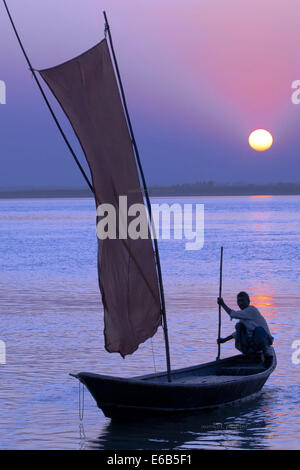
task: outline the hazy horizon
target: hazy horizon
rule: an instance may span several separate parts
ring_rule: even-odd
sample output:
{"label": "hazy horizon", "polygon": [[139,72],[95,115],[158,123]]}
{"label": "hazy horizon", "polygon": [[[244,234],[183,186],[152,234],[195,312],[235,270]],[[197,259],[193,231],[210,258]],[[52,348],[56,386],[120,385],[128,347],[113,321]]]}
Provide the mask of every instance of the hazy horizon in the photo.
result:
{"label": "hazy horizon", "polygon": [[[185,187],[192,189],[194,187],[197,191],[197,187],[203,190],[206,187],[210,188],[210,185],[218,191],[222,192],[222,188],[231,188],[236,189],[241,188],[240,196],[246,191],[249,186],[266,191],[269,189],[275,189],[279,190],[278,194],[289,194],[279,191],[283,188],[292,190],[291,191],[290,195],[295,194],[295,189],[299,190],[300,195],[300,181],[292,182],[287,182],[281,181],[265,183],[242,182],[240,181],[219,183],[215,181],[195,181],[190,183],[184,182],[180,182],[172,184],[154,184],[148,185],[150,190],[154,190],[173,189]],[[75,186],[71,187],[63,186],[33,186],[12,188],[14,187],[0,187],[0,195],[11,194],[17,194],[21,195],[32,194],[38,194],[59,192],[72,193],[91,193],[92,198],[92,194],[88,186]]]}

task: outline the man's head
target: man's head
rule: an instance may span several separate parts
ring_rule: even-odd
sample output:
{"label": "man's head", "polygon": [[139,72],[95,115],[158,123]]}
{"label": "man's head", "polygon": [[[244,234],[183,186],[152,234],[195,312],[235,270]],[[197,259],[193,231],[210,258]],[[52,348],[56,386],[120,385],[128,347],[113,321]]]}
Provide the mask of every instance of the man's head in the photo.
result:
{"label": "man's head", "polygon": [[237,296],[237,303],[240,309],[242,310],[246,308],[250,305],[250,300],[249,296],[246,292],[242,291]]}

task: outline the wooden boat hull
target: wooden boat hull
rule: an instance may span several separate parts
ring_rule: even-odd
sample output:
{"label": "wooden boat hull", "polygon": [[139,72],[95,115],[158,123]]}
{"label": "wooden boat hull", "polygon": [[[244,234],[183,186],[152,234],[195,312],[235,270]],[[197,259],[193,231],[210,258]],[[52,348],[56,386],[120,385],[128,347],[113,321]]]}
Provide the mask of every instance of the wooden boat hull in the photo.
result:
{"label": "wooden boat hull", "polygon": [[75,376],[87,387],[106,417],[114,418],[137,419],[148,416],[191,412],[216,407],[243,399],[259,392],[276,366],[276,357],[274,349],[272,356],[267,359],[267,364],[263,365],[258,357],[249,357],[242,355],[235,356],[221,360],[188,368],[172,371],[172,383],[167,383],[167,373],[161,373],[129,378],[114,377],[87,373],[80,373]]}

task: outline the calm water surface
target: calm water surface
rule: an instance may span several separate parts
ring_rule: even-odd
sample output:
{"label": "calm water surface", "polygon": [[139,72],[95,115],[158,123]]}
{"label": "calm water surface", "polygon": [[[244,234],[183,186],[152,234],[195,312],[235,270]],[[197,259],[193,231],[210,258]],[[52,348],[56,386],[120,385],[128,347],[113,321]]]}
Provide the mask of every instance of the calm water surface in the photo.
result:
{"label": "calm water surface", "polygon": [[[241,405],[185,417],[128,424],[116,423],[106,419],[86,391],[84,420],[81,426],[78,414],[78,382],[67,374],[83,371],[125,376],[149,373],[165,368],[163,337],[161,332],[141,346],[136,354],[123,360],[116,355],[108,355],[103,348],[103,315],[97,284],[94,203],[88,199],[66,200],[0,200],[0,339],[7,344],[7,364],[0,366],[0,447],[6,449],[293,449],[300,449],[300,366],[292,363],[292,343],[300,337],[299,304],[300,300],[299,277],[300,246],[299,241],[300,213],[300,197],[253,198],[249,197],[163,199],[164,202],[205,203],[205,247],[199,251],[186,251],[184,241],[161,241],[160,245],[168,311],[172,366],[178,368],[216,359],[218,274],[220,245],[224,245],[224,296],[229,305],[235,306],[235,296],[238,290],[249,290],[252,300],[265,316],[276,339],[275,346],[278,358],[278,367],[265,386],[260,396]],[[234,325],[224,313],[222,330],[225,335],[232,333]],[[233,345],[228,343],[221,348],[223,357],[233,355]]]}

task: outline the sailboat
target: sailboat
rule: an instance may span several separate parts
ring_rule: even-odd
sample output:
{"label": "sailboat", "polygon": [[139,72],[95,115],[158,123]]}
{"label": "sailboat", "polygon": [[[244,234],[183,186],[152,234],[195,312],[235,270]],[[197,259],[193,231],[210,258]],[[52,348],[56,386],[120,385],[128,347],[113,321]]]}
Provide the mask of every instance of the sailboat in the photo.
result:
{"label": "sailboat", "polygon": [[16,35],[32,73],[60,132],[95,197],[96,207],[103,203],[112,205],[118,212],[120,196],[127,196],[128,205],[145,204],[149,220],[149,237],[134,239],[123,237],[111,239],[98,240],[98,261],[99,283],[104,311],[104,325],[105,347],[108,353],[119,353],[124,357],[135,352],[140,345],[155,334],[159,327],[163,326],[166,354],[166,372],[127,378],[114,377],[86,372],[71,374],[86,386],[105,415],[110,418],[138,419],[147,416],[192,412],[216,407],[252,396],[259,392],[276,366],[275,351],[263,365],[258,356],[239,355],[224,359],[219,358],[212,362],[182,369],[171,370],[166,310],[160,259],[155,227],[151,226],[152,214],[151,204],[139,153],[132,126],[120,73],[115,53],[110,27],[105,13],[105,37],[101,42],[82,54],[62,64],[39,72],[65,113],[80,143],[89,166],[92,182],[88,178],[59,123],[37,75],[33,68],[22,44],[6,4],[3,0]]}

